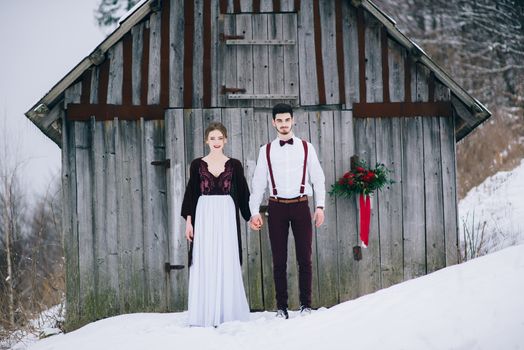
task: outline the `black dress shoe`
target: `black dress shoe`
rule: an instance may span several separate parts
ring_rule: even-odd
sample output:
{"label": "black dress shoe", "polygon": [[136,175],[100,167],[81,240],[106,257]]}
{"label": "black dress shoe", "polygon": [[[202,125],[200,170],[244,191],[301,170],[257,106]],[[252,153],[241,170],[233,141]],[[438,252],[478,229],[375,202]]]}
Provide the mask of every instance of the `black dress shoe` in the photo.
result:
{"label": "black dress shoe", "polygon": [[277,319],[278,318],[288,319],[289,318],[289,314],[288,313],[287,308],[282,308],[284,309],[278,309],[276,315]]}

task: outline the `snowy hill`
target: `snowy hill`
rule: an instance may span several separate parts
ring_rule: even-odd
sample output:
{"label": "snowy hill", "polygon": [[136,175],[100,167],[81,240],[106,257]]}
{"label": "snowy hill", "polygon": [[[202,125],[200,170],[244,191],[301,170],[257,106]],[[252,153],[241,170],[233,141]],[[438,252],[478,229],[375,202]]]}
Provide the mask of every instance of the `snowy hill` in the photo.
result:
{"label": "snowy hill", "polygon": [[520,165],[509,172],[500,172],[488,178],[480,185],[470,190],[466,196],[459,204],[459,217],[460,239],[464,242],[464,235],[474,238],[475,245],[482,253],[493,252],[508,246],[524,243],[524,159]]}
{"label": "snowy hill", "polygon": [[190,328],[185,325],[187,313],[155,314],[132,314],[119,316],[92,323],[78,330],[65,335],[57,335],[37,342],[28,348],[32,350],[153,349],[262,349],[267,350],[286,349],[290,350],[319,349],[469,349],[524,349],[524,245],[520,245],[438,271],[429,275],[406,282],[331,308],[314,311],[310,316],[300,317],[297,312],[292,312],[289,320],[275,319],[273,312],[253,313],[249,322],[233,322],[224,324],[217,328]]}

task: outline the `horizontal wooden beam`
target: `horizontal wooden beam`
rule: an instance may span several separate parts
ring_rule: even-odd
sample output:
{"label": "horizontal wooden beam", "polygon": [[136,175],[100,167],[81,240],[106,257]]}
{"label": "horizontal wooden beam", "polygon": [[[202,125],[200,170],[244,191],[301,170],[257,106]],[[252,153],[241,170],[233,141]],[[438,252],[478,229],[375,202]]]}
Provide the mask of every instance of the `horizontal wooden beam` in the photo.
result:
{"label": "horizontal wooden beam", "polygon": [[295,45],[297,41],[293,40],[280,40],[260,39],[229,39],[225,40],[226,45]]}
{"label": "horizontal wooden beam", "polygon": [[79,104],[67,104],[66,116],[68,120],[77,121],[88,121],[93,117],[97,120],[112,120],[115,118],[122,120],[138,120],[143,117],[145,120],[160,119],[164,119],[164,108],[159,105],[136,106],[132,105],[113,105],[109,104],[103,105]]}
{"label": "horizontal wooden beam", "polygon": [[452,115],[452,107],[450,102],[387,102],[385,103],[354,103],[353,108],[353,116],[362,118],[369,117],[405,117],[428,116],[443,116],[447,117]]}
{"label": "horizontal wooden beam", "polygon": [[274,94],[228,94],[227,97],[231,100],[272,100],[276,99],[281,100],[289,100],[298,99],[298,95],[294,95]]}

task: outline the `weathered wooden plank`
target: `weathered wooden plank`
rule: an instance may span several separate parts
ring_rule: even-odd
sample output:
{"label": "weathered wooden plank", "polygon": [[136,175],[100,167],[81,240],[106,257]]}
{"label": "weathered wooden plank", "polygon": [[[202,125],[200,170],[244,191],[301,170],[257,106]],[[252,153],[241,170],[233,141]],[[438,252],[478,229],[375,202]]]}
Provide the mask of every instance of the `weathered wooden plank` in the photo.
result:
{"label": "weathered wooden plank", "polygon": [[[362,259],[357,263],[358,275],[358,294],[362,295],[370,293],[379,289],[381,284],[380,263],[380,234],[378,222],[380,214],[378,210],[377,196],[375,195],[370,198],[372,204],[369,240],[369,244],[367,248],[362,248]],[[368,165],[374,166],[376,162],[376,121],[371,118],[359,119],[354,120],[356,153],[360,159],[366,161]],[[360,226],[360,218],[358,222]]]}
{"label": "weathered wooden plank", "polygon": [[185,151],[186,149],[186,174],[189,174],[189,168],[192,160],[196,158],[203,157],[207,150],[204,147],[204,131],[206,126],[203,125],[202,109],[194,109],[192,110],[184,110],[184,129],[186,144]]}
{"label": "weathered wooden plank", "polygon": [[179,270],[173,270],[170,272],[169,295],[169,300],[168,307],[170,311],[181,311],[187,309],[188,274],[189,270],[187,263],[188,251],[188,245],[185,236],[185,220],[180,216],[183,198],[186,186],[186,158],[184,150],[185,146],[184,119],[184,113],[182,109],[171,110],[166,111],[165,131],[166,133],[166,156],[171,162],[171,166],[168,171],[168,218],[170,258],[169,262],[173,265],[181,265],[186,268]]}
{"label": "weathered wooden plank", "polygon": [[[66,329],[74,329],[78,324],[80,316],[80,295],[79,272],[78,229],[76,222],[77,213],[76,170],[75,154],[76,150],[74,146],[75,132],[74,122],[66,121],[65,112],[62,116],[62,186],[63,199],[62,222],[64,236],[64,243],[66,295]],[[76,102],[74,95],[69,89],[65,91],[65,105]]]}
{"label": "weathered wooden plank", "polygon": [[[274,289],[274,285],[270,286],[263,283],[265,275],[267,275],[267,279],[272,281],[271,256],[270,250],[266,251],[265,256],[261,250],[261,235],[267,235],[267,220],[263,230],[259,232],[248,229],[246,238],[247,252],[244,256],[244,264],[248,269],[248,286],[245,291],[248,291],[250,308],[253,310],[260,310],[264,309],[264,295],[271,295],[264,290],[268,288]],[[261,144],[267,143],[267,113],[251,113],[241,116],[242,126],[243,160],[244,172],[251,190],[251,183],[256,165]],[[262,265],[262,256],[267,257],[266,265]],[[274,290],[271,297],[273,305],[274,303]],[[268,244],[265,248],[270,249]],[[268,202],[265,199],[263,203]]]}
{"label": "weathered wooden plank", "polygon": [[280,0],[280,10],[276,10],[275,13],[276,11],[285,12],[290,12],[294,11],[294,0]]}
{"label": "weathered wooden plank", "polygon": [[[222,110],[220,109],[204,109],[202,110],[203,122],[203,126],[204,132],[207,127],[208,127],[211,122],[222,122]],[[208,154],[206,153],[210,150],[206,146],[204,150],[204,153]],[[227,142],[225,148],[225,149],[228,148]]]}
{"label": "weathered wooden plank", "polygon": [[94,250],[96,281],[96,319],[102,318],[118,314],[119,310],[118,257],[118,243],[117,234],[115,166],[114,137],[113,121],[97,122],[92,118],[91,123],[91,130],[92,134],[91,143],[93,166],[93,216]]}
{"label": "weathered wooden plank", "polygon": [[[250,46],[243,46],[243,45],[236,48],[237,52],[237,87],[245,89],[245,93],[252,94],[254,90],[253,61],[253,48]],[[236,26],[237,34],[244,35],[245,39],[252,39],[253,37],[252,16],[247,14],[236,15]],[[245,101],[239,101],[239,107],[251,107],[254,102],[247,100]]]}
{"label": "weathered wooden plank", "polygon": [[[381,118],[375,120],[376,128],[377,162],[382,163],[389,169],[392,170],[391,176],[395,182],[392,186],[388,186],[378,193],[378,204],[377,209],[379,213],[380,251],[381,273],[382,289],[403,281],[403,262],[402,205],[402,186],[401,175],[402,171],[401,167],[402,161],[402,143],[400,120],[399,118]],[[403,83],[398,86],[403,88]]]}
{"label": "weathered wooden plank", "polygon": [[[269,94],[285,94],[285,72],[286,70],[284,52],[285,50],[283,46],[273,46],[273,45],[268,48],[269,52]],[[279,14],[268,14],[268,27],[267,38],[271,40],[284,40],[283,26],[283,22],[286,16]],[[271,101],[269,106],[271,107],[275,104],[282,101]]]}
{"label": "weathered wooden plank", "polygon": [[241,0],[240,3],[240,8],[242,13],[248,13],[253,11],[253,0]]}
{"label": "weathered wooden plank", "polygon": [[326,102],[328,104],[336,104],[340,102],[338,82],[337,56],[335,50],[336,46],[335,9],[335,1],[320,1],[319,3],[321,24],[322,58],[325,86]]}
{"label": "weathered wooden plank", "polygon": [[[406,280],[426,274],[425,237],[424,185],[423,176],[423,143],[422,120],[421,116],[414,118],[402,118],[401,125],[403,138],[402,153],[403,151],[402,169],[403,224],[404,238],[404,280]],[[411,77],[410,84],[405,84],[410,86],[411,96],[405,96],[405,100],[409,97],[411,101],[417,101],[417,82],[416,65],[407,65],[409,71],[405,73],[405,77]],[[406,54],[405,60],[410,60]]]}
{"label": "weathered wooden plank", "polygon": [[299,63],[300,89],[300,105],[304,106],[315,105],[319,104],[316,65],[315,51],[313,13],[313,0],[301,0],[301,10],[298,22]]}
{"label": "weathered wooden plank", "polygon": [[[325,206],[325,221],[323,225],[318,228],[314,229],[316,240],[317,264],[319,286],[320,298],[320,306],[332,306],[338,302],[338,267],[337,244],[338,243],[337,232],[336,211],[334,207],[334,199],[327,196]],[[334,169],[335,160],[334,156],[335,152],[334,137],[334,113],[341,113],[330,111],[310,113],[310,127],[311,143],[315,148],[325,176],[325,180],[327,184],[331,184],[336,181],[335,168]]]}
{"label": "weathered wooden plank", "polygon": [[367,102],[383,102],[382,64],[381,47],[381,25],[379,21],[366,12],[365,15],[366,22],[365,39],[366,74],[366,90]]}
{"label": "weathered wooden plank", "polygon": [[[299,94],[299,68],[298,47],[296,43],[295,45],[286,45],[283,47],[284,61],[284,94],[298,96]],[[283,33],[283,38],[286,40],[293,40],[297,43],[297,18],[296,14],[285,14],[283,17],[282,29]],[[298,100],[286,101],[292,105],[297,105]]]}
{"label": "weathered wooden plank", "polygon": [[[356,275],[358,262],[353,259],[352,247],[359,245],[356,232],[358,232],[357,221],[357,200],[354,198],[335,198],[336,222],[338,269],[338,286],[339,302],[356,298],[358,290],[357,286],[358,276]],[[355,154],[355,146],[353,120],[351,111],[342,111],[338,114],[335,114],[334,123],[334,158],[335,174],[336,178],[340,178],[346,172],[350,170],[350,156]],[[330,191],[331,183],[326,182],[326,190]]]}
{"label": "weathered wooden plank", "polygon": [[166,311],[167,282],[163,264],[168,261],[167,218],[166,177],[166,167],[152,165],[152,161],[161,161],[165,159],[165,145],[164,120],[145,121],[140,119],[141,139],[142,187],[143,195],[142,199],[144,248],[144,267],[146,287],[145,305],[147,310],[154,311]]}
{"label": "weathered wooden plank", "polygon": [[78,197],[77,208],[78,241],[79,249],[79,265],[81,312],[82,316],[89,320],[94,319],[97,315],[95,273],[94,248],[93,221],[93,199],[92,188],[93,166],[91,159],[91,135],[89,123],[83,122],[81,123],[75,123],[75,151],[77,198]]}
{"label": "weathered wooden plank", "polygon": [[272,12],[273,10],[273,0],[260,0],[260,12]]}
{"label": "weathered wooden plank", "polygon": [[[238,101],[234,101],[228,100],[227,95],[221,92],[223,86],[230,88],[233,87],[238,87],[237,76],[237,46],[228,46],[222,41],[219,46],[217,62],[217,66],[219,77],[219,83],[217,87],[218,93],[220,97],[218,102],[220,106],[237,107],[238,105]],[[227,35],[237,35],[236,26],[236,17],[233,15],[226,15],[219,17],[219,31]]]}
{"label": "weathered wooden plank", "polygon": [[133,105],[140,105],[141,94],[142,74],[142,52],[144,49],[144,45],[143,34],[145,23],[141,23],[131,28],[132,40],[132,77],[131,81],[132,87],[132,101]]}
{"label": "weathered wooden plank", "polygon": [[358,49],[358,33],[357,28],[356,9],[347,1],[342,2],[343,20],[342,26],[344,49],[344,67],[345,95],[346,104],[345,108],[351,108],[352,104],[359,101],[359,82]]}
{"label": "weathered wooden plank", "polygon": [[396,41],[389,39],[388,42],[388,46],[389,52],[388,56],[389,66],[389,84],[390,98],[391,102],[404,102],[404,81],[405,77],[404,72],[404,62],[406,55],[406,50],[399,45]]}
{"label": "weathered wooden plank", "polygon": [[115,141],[116,163],[117,194],[117,207],[119,270],[120,308],[121,312],[130,312],[143,310],[145,302],[145,289],[143,235],[142,190],[141,153],[140,130],[136,121],[118,121]]}
{"label": "weathered wooden plank", "polygon": [[[253,265],[257,263],[257,248],[260,244],[260,257],[261,261],[264,308],[266,310],[272,310],[276,309],[275,287],[273,276],[273,272],[272,255],[269,238],[267,217],[262,213],[264,224],[261,231],[257,232],[251,232],[252,236],[249,241],[248,252],[250,261],[254,258]],[[268,126],[272,117],[270,113],[260,112],[255,112],[254,117],[254,137],[253,139],[255,151],[255,156],[250,160],[246,161],[247,168],[246,172],[251,178],[247,180],[251,184],[251,179],[255,168],[259,153],[261,147],[266,144],[274,138],[274,131],[272,126]],[[262,203],[264,205],[268,205],[268,191],[266,190]],[[257,277],[251,274],[250,277],[253,287],[249,287],[254,289],[258,281],[252,279]],[[259,234],[259,244],[257,241],[256,234]],[[273,130],[273,134],[270,134],[270,130]]]}
{"label": "weathered wooden plank", "polygon": [[222,29],[218,19],[220,14],[219,3],[218,1],[211,1],[211,83],[211,107],[215,107],[220,106],[220,79],[219,66],[217,65],[218,57],[221,53],[221,45],[219,37]]}
{"label": "weathered wooden plank", "polygon": [[179,14],[184,13],[184,0],[171,0],[170,7],[170,48],[169,73],[170,85],[170,107],[183,107],[184,77],[184,31],[185,17]]}
{"label": "weathered wooden plank", "polygon": [[[268,46],[264,45],[253,45],[253,76],[254,74],[253,91],[254,94],[267,94],[270,92],[269,87],[269,75]],[[259,39],[263,40],[268,39],[268,15],[262,14],[260,15],[253,15],[252,21],[253,31],[253,39]],[[254,101],[254,107],[269,107],[269,101]]]}
{"label": "weathered wooden plank", "polygon": [[148,104],[160,104],[160,82],[161,50],[160,51],[161,43],[161,11],[158,11],[151,14],[149,22],[150,34],[150,43],[149,48],[145,47],[144,49],[149,51],[148,85],[148,93],[147,98]]}
{"label": "weathered wooden plank", "polygon": [[[456,165],[455,132],[454,117],[443,118],[439,118],[442,171],[442,190],[443,212],[445,242],[446,266],[450,266],[459,262],[458,233],[457,211],[456,182]],[[436,81],[435,92],[435,97],[436,101],[450,101],[450,90],[438,81]]]}
{"label": "weathered wooden plank", "polygon": [[193,50],[193,95],[192,106],[195,108],[202,108],[203,104],[203,84],[209,84],[212,82],[203,82],[203,68],[202,64],[203,60],[203,4],[204,0],[194,0],[194,30],[193,43],[194,41]]}

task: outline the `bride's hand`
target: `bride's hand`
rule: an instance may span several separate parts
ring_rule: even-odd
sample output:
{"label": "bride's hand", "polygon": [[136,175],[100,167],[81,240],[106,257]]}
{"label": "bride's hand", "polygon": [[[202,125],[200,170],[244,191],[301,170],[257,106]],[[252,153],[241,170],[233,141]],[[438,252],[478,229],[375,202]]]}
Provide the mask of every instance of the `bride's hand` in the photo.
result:
{"label": "bride's hand", "polygon": [[187,222],[185,231],[186,239],[191,242],[193,241],[193,228],[192,224],[188,223]]}

